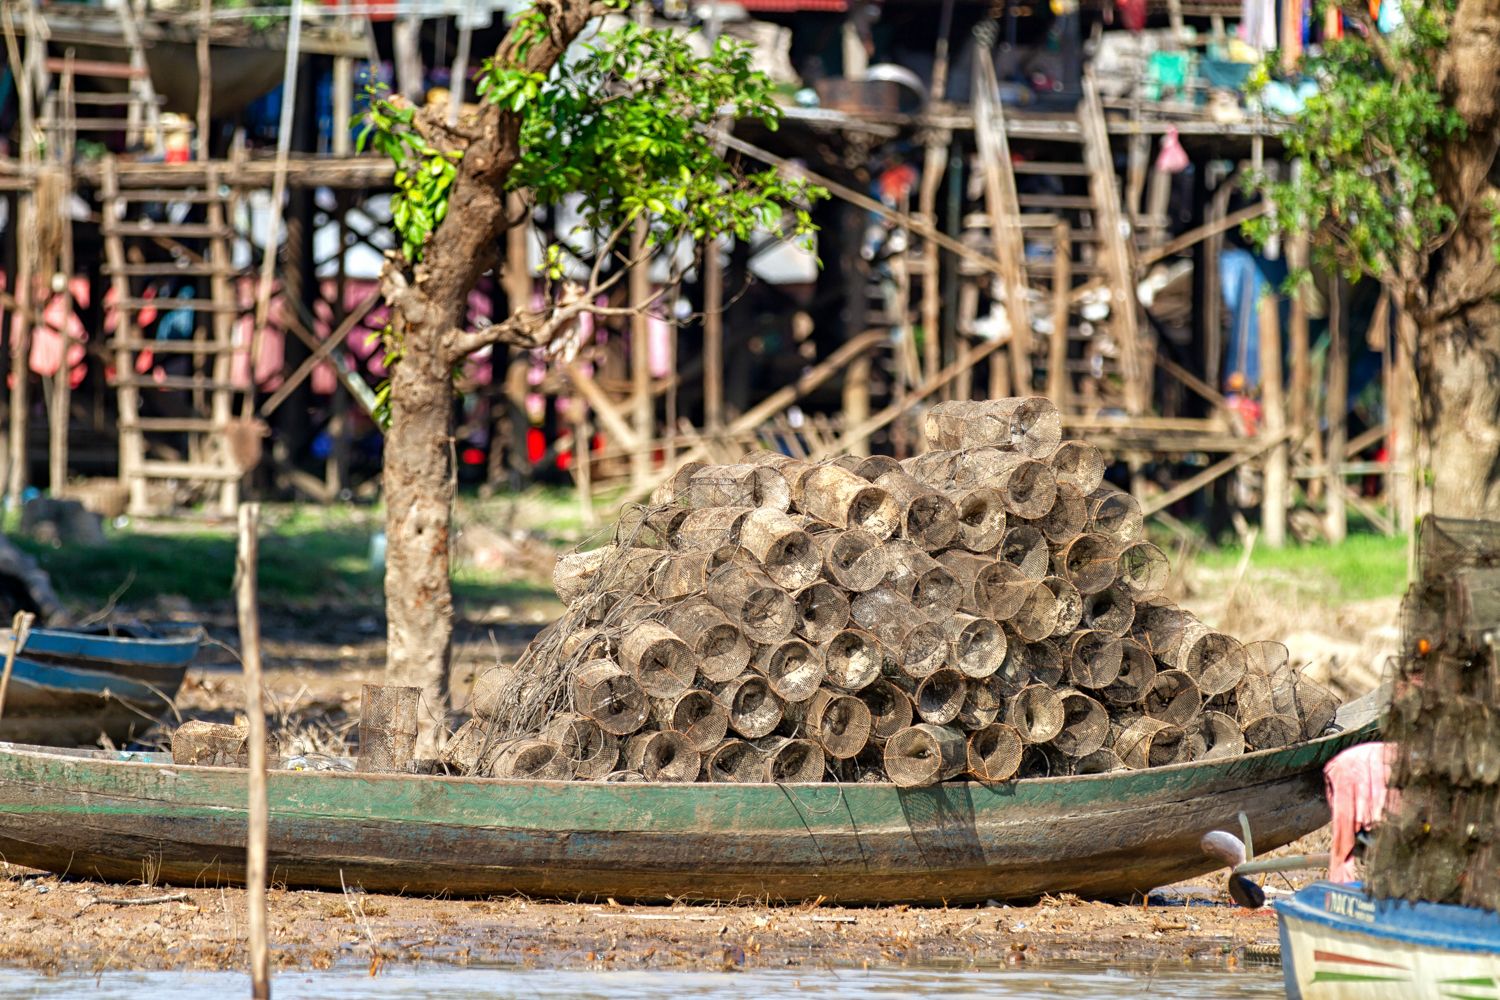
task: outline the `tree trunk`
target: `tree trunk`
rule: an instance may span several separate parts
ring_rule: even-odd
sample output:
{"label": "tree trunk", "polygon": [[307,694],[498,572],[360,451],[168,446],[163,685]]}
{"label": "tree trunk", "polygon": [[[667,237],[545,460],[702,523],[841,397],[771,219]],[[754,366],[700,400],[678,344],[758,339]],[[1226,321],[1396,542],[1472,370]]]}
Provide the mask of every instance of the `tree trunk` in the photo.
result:
{"label": "tree trunk", "polygon": [[434,757],[446,731],[453,606],[450,584],[450,514],[455,492],[452,462],[452,377],[443,352],[431,346],[432,332],[411,328],[407,332],[405,357],[392,369],[391,422],[384,446],[383,481],[386,505],[387,561],[385,584],[388,627],[387,684],[420,687],[418,757]]}
{"label": "tree trunk", "polygon": [[1429,441],[1433,482],[1433,511],[1441,516],[1467,518],[1500,518],[1500,304],[1488,300],[1466,307],[1445,322],[1421,331],[1417,358],[1422,435]]}

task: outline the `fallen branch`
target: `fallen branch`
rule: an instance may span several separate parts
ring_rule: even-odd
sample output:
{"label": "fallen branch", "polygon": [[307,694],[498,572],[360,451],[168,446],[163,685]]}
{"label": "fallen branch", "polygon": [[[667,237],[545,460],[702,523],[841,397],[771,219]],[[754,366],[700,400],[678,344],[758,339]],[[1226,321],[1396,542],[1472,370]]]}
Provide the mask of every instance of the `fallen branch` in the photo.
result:
{"label": "fallen branch", "polygon": [[172,902],[180,902],[187,901],[189,897],[186,891],[149,897],[131,898],[91,897],[84,903],[84,908],[96,904],[105,904],[117,906],[150,905]]}

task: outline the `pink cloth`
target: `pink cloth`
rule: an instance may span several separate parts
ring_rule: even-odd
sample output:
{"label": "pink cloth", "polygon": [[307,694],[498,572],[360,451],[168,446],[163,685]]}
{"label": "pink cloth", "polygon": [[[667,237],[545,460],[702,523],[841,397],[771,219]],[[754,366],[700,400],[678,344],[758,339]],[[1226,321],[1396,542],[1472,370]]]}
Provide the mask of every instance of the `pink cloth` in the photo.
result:
{"label": "pink cloth", "polygon": [[1354,880],[1352,857],[1358,831],[1372,827],[1382,819],[1387,807],[1390,767],[1395,751],[1394,743],[1367,743],[1345,750],[1333,758],[1324,768],[1326,796],[1331,810],[1332,843],[1330,851],[1329,880],[1333,882],[1349,882]]}

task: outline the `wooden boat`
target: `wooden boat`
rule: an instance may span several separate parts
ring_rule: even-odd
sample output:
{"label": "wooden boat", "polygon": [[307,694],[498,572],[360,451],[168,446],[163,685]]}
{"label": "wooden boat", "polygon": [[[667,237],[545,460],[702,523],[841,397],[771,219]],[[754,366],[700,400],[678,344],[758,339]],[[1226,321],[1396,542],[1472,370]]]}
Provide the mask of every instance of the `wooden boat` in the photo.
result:
{"label": "wooden boat", "polygon": [[1359,887],[1319,881],[1273,904],[1279,916],[1283,967],[1288,1000],[1407,1000],[1414,998],[1488,1000],[1500,997],[1500,914],[1467,907],[1371,898]]}
{"label": "wooden boat", "polygon": [[[204,633],[197,625],[157,627],[125,626],[80,630],[33,628],[14,661],[0,724],[0,738],[39,744],[67,746],[96,743],[101,733],[121,744],[166,712],[199,648]],[[0,629],[0,658],[10,647],[12,636],[10,629]]]}
{"label": "wooden boat", "polygon": [[[882,784],[670,784],[537,781],[281,770],[268,774],[270,878],[291,887],[361,886],[372,891],[466,895],[518,893],[567,898],[835,900],[848,903],[967,902],[1071,892],[1094,898],[1119,898],[1208,871],[1220,864],[1202,854],[1197,843],[1207,829],[1237,830],[1244,811],[1261,850],[1283,845],[1327,822],[1321,766],[1341,748],[1375,737],[1374,698],[1344,706],[1338,732],[1298,745],[1236,757],[1143,770],[988,785],[964,781],[908,790]],[[138,880],[144,865],[174,885],[232,883],[243,879],[247,789],[245,770],[172,765],[163,755],[59,751],[0,744],[0,852],[10,863],[105,880]]]}

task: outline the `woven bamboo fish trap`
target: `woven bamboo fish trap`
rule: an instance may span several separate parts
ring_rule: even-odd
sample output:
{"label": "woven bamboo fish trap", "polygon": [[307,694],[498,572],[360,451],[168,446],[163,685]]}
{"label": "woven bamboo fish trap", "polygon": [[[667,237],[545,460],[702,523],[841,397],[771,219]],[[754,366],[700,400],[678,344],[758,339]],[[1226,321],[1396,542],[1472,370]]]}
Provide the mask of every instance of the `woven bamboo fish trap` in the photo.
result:
{"label": "woven bamboo fish trap", "polygon": [[966,762],[969,773],[979,780],[985,782],[1001,782],[1009,780],[1018,772],[1022,757],[1024,744],[1019,733],[1012,727],[1003,723],[991,723],[970,733],[966,747]]}
{"label": "woven bamboo fish trap", "polygon": [[893,783],[904,788],[934,784],[960,774],[968,767],[967,742],[960,732],[952,728],[923,723],[900,730],[885,743],[883,760],[885,772]]}

